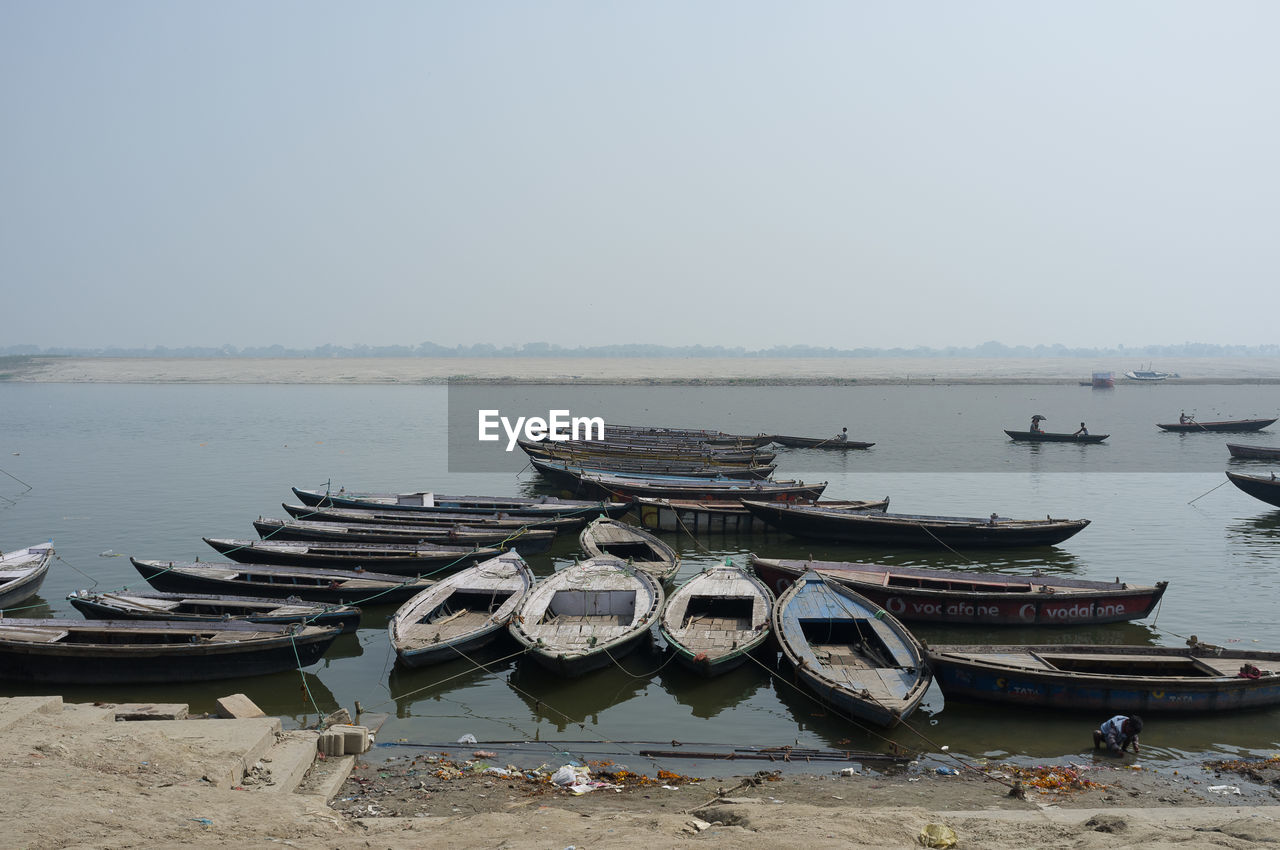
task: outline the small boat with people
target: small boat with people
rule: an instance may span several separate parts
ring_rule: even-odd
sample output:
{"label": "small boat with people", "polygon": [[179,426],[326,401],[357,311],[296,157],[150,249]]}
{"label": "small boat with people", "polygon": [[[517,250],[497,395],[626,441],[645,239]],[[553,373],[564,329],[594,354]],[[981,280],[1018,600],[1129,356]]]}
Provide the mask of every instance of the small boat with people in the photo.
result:
{"label": "small boat with people", "polygon": [[774,596],[761,580],[727,560],[724,564],[706,568],[682,584],[668,596],[659,621],[659,631],[680,665],[708,677],[722,674],[743,664],[753,652],[764,646],[770,636]]}
{"label": "small boat with people", "polygon": [[1278,418],[1263,418],[1201,422],[1183,414],[1177,423],[1157,423],[1157,427],[1165,431],[1180,433],[1239,432],[1250,432],[1259,431],[1275,423]]}
{"label": "small boat with people", "polygon": [[85,618],[115,620],[161,620],[195,622],[220,622],[230,620],[272,624],[302,623],[337,627],[344,632],[354,632],[359,627],[361,610],[353,605],[331,604],[306,601],[299,598],[289,599],[182,593],[126,589],[114,591],[100,591],[81,589],[68,594],[67,599]]}
{"label": "small boat with people", "polygon": [[647,640],[652,640],[652,629],[661,613],[665,598],[660,582],[650,574],[614,557],[597,557],[569,566],[540,581],[525,598],[510,621],[508,629],[526,651],[526,657],[560,676],[575,677],[609,666]]}
{"label": "small boat with people", "polygon": [[1259,446],[1227,443],[1226,445],[1231,456],[1237,458],[1246,459],[1280,460],[1280,447],[1274,446]]}
{"label": "small boat with people", "polygon": [[1082,421],[1078,431],[1070,433],[1064,433],[1046,432],[1041,428],[1040,423],[1048,420],[1044,416],[1037,414],[1032,416],[1030,429],[1025,431],[1004,429],[1010,440],[1025,442],[1061,442],[1084,443],[1100,443],[1108,438],[1110,434],[1090,434]]}
{"label": "small boat with people", "polygon": [[221,555],[239,563],[346,569],[362,568],[401,575],[417,575],[458,570],[471,563],[498,555],[501,550],[491,547],[450,546],[426,543],[353,543],[306,541],[278,541],[232,538],[201,538]]}
{"label": "small boat with people", "polygon": [[927,649],[928,662],[945,697],[1002,703],[1022,707],[1089,711],[1102,716],[1118,713],[1173,713],[1189,715],[1280,706],[1280,652],[1224,648],[1198,642],[1193,634],[1187,646],[1071,645],[938,645]]}
{"label": "small boat with people", "polygon": [[680,557],[673,547],[646,531],[623,522],[606,517],[600,517],[590,523],[580,532],[579,541],[588,558],[607,556],[619,558],[652,575],[665,585],[673,580],[680,567]]}
{"label": "small boat with people", "polygon": [[[760,533],[772,530],[772,526],[758,518],[739,502],[643,498],[636,498],[634,505],[635,513],[641,525],[650,530],[696,534],[723,533],[735,534],[746,533]],[[879,500],[832,500],[813,502],[815,506],[839,509],[886,511],[890,502],[887,497]]]}
{"label": "small boat with people", "polygon": [[0,680],[74,685],[191,682],[276,673],[308,666],[321,658],[339,634],[339,628],[299,624],[277,625],[233,621],[198,623],[179,621],[30,619],[0,618]]}
{"label": "small boat with people", "polygon": [[0,553],[0,609],[13,609],[37,595],[46,577],[55,554],[52,542],[48,542]]}
{"label": "small boat with people", "polygon": [[986,518],[975,517],[924,515],[826,508],[814,505],[775,503],[744,500],[743,505],[762,520],[780,530],[797,537],[842,543],[906,545],[929,548],[965,548],[1020,547],[1054,545],[1072,537],[1090,524],[1088,519],[1014,519],[993,514]]}
{"label": "small boat with people", "polygon": [[1153,586],[1052,576],[1004,574],[907,567],[878,564],[812,560],[768,559],[750,555],[751,569],[778,595],[810,570],[854,590],[904,621],[965,625],[1002,626],[1060,625],[1079,626],[1128,621],[1149,616],[1162,598],[1168,583],[1161,581]]}
{"label": "small boat with people", "polygon": [[922,700],[932,680],[921,643],[892,615],[854,591],[809,570],[777,598],[773,614],[773,631],[786,661],[791,665],[797,679],[823,702],[846,716],[887,727],[896,725],[910,715]]}
{"label": "small boat with people", "polygon": [[1226,474],[1229,480],[1238,488],[1251,496],[1275,507],[1280,507],[1280,481],[1274,472],[1268,476],[1255,475],[1227,471]]}
{"label": "small boat with people", "polygon": [[492,643],[504,635],[509,621],[535,582],[532,570],[518,553],[508,552],[443,578],[402,605],[388,624],[389,638],[399,660],[407,666],[416,667],[464,658],[470,653]]}
{"label": "small boat with people", "polygon": [[773,443],[790,448],[805,449],[842,450],[857,450],[868,449],[874,446],[875,442],[868,442],[856,441],[848,439],[847,428],[844,428],[841,433],[831,437],[824,438],[784,435],[774,435]]}
{"label": "small boat with people", "polygon": [[295,598],[333,604],[374,605],[400,605],[434,583],[431,579],[378,573],[357,569],[305,568],[274,565],[247,565],[225,562],[182,562],[131,558],[131,563],[148,583],[158,590],[180,593],[224,594],[276,598]]}

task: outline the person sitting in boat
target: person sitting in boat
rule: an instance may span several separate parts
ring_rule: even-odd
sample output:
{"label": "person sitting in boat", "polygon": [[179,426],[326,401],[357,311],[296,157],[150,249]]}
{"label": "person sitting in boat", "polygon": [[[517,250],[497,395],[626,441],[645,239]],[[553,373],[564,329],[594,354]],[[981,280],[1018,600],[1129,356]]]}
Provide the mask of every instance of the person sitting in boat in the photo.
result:
{"label": "person sitting in boat", "polygon": [[1088,436],[1088,432],[1085,423],[1081,421],[1080,427],[1077,431],[1072,434],[1076,437],[1084,436]]}
{"label": "person sitting in boat", "polygon": [[1039,423],[1045,418],[1039,415],[1033,415],[1031,422],[1030,431],[1033,433],[1041,433],[1042,431]]}
{"label": "person sitting in boat", "polygon": [[841,433],[836,434],[833,438],[833,440],[839,442],[843,442],[847,441],[847,427],[843,427]]}
{"label": "person sitting in boat", "polygon": [[1105,744],[1110,753],[1121,754],[1131,745],[1135,755],[1139,754],[1138,733],[1143,729],[1143,720],[1137,715],[1128,716],[1122,715],[1116,715],[1102,724],[1100,728],[1093,732],[1094,745],[1096,749]]}
{"label": "person sitting in boat", "polygon": [[1179,420],[1179,424],[1187,424],[1192,422],[1193,418],[1186,415],[1184,411],[1180,413]]}

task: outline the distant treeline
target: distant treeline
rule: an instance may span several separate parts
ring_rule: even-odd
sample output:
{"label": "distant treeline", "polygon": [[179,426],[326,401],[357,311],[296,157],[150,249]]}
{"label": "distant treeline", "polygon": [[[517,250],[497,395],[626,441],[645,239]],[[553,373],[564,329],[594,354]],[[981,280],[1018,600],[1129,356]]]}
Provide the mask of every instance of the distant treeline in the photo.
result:
{"label": "distant treeline", "polygon": [[542,342],[500,347],[492,344],[461,345],[449,347],[427,342],[416,345],[354,346],[325,345],[310,349],[286,348],[280,345],[241,348],[229,345],[213,348],[200,347],[104,348],[43,348],[27,345],[0,347],[0,356],[120,357],[141,358],[404,358],[408,357],[497,358],[513,357],[600,358],[672,358],[695,357],[754,358],[867,358],[898,357],[937,358],[1093,358],[1121,356],[1129,358],[1211,357],[1280,357],[1280,345],[1271,344],[1254,346],[1189,343],[1106,348],[1070,347],[1063,345],[1010,346],[994,341],[971,347],[855,348],[849,349],[801,345],[777,346],[765,349],[700,345],[676,346],[637,344],[567,347]]}

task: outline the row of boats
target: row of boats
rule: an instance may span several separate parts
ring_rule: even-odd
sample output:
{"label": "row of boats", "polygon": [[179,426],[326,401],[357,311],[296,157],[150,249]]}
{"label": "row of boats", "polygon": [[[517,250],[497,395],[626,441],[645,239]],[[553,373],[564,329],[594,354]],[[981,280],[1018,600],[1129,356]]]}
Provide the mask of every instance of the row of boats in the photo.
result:
{"label": "row of boats", "polygon": [[[1259,431],[1275,423],[1278,418],[1262,418],[1200,422],[1183,415],[1177,423],[1157,423],[1156,427],[1168,432],[1179,433],[1239,433]],[[1040,430],[1004,430],[1011,440],[1023,442],[1053,442],[1100,443],[1109,438],[1111,434],[1089,434],[1083,430],[1075,432],[1051,432]],[[1045,418],[1036,416],[1036,421]]]}

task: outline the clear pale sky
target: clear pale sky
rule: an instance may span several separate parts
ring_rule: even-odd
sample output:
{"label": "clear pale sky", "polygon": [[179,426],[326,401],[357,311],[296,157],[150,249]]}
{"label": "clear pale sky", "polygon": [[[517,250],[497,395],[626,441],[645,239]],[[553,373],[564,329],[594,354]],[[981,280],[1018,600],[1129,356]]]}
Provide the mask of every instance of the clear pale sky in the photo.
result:
{"label": "clear pale sky", "polygon": [[1276,343],[1280,269],[1280,4],[1272,2],[598,2],[0,2],[0,283],[7,319],[2,344],[95,347],[524,343],[878,347],[1065,344]]}

